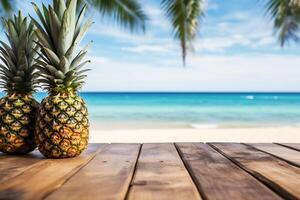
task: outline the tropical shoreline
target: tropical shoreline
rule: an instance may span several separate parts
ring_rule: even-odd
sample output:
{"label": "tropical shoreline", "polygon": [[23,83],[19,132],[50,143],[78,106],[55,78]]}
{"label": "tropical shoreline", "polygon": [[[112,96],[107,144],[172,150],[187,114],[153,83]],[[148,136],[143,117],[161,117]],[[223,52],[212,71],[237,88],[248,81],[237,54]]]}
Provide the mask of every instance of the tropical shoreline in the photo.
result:
{"label": "tropical shoreline", "polygon": [[154,143],[177,142],[230,142],[269,143],[275,142],[282,143],[300,143],[300,128],[294,127],[271,127],[269,128],[220,128],[186,129],[128,129],[116,130],[92,129],[90,132],[90,143]]}

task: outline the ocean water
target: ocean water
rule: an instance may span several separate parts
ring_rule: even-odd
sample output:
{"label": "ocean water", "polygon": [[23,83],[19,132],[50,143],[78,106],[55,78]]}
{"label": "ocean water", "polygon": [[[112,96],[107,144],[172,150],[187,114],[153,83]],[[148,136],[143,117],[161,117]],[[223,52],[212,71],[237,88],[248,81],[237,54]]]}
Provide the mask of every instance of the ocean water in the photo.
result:
{"label": "ocean water", "polygon": [[[90,120],[92,127],[102,129],[147,128],[221,128],[257,127],[300,126],[300,93],[81,93],[80,95],[84,98],[88,106]],[[38,93],[36,96],[39,101],[45,96],[45,93]]]}

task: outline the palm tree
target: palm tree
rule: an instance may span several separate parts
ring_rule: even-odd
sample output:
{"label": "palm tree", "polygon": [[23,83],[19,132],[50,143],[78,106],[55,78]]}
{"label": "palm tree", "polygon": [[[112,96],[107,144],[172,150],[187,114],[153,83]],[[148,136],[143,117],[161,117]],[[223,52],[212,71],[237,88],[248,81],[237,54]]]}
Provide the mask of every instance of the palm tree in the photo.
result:
{"label": "palm tree", "polygon": [[276,33],[282,47],[289,41],[299,41],[300,23],[300,0],[268,0],[266,4],[265,3],[266,9],[266,11],[270,16],[273,21],[273,25],[275,33]]}
{"label": "palm tree", "polygon": [[[170,21],[171,22],[174,35],[174,39],[179,40],[181,48],[183,64],[185,65],[186,56],[188,50],[192,50],[192,43],[195,39],[197,34],[199,23],[203,14],[203,9],[202,0],[160,0],[161,4],[162,10]],[[97,10],[104,16],[110,17],[121,26],[128,29],[133,32],[143,30],[141,31],[145,31],[145,25],[148,18],[142,8],[142,4],[137,0],[78,0],[79,4],[83,5],[84,2],[88,4],[92,8]],[[12,0],[0,0],[0,11],[6,14],[10,13],[14,9],[13,5]]]}

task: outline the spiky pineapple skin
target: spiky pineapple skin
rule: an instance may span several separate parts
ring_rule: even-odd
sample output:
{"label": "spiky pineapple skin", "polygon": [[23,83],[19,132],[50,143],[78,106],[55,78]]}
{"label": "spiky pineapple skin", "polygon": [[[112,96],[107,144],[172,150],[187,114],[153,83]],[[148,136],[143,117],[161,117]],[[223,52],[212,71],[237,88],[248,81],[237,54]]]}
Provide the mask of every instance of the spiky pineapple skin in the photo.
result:
{"label": "spiky pineapple skin", "polygon": [[30,95],[14,94],[10,94],[0,99],[0,151],[9,154],[24,154],[28,153],[32,151],[36,148],[36,145],[34,137],[35,133],[35,126],[37,115],[38,106],[39,106],[38,102]]}
{"label": "spiky pineapple skin", "polygon": [[60,94],[52,96],[51,95],[42,100],[36,126],[36,141],[39,150],[46,158],[69,158],[78,156],[87,148],[89,136],[89,128],[88,113],[86,105],[82,98],[73,94]]}

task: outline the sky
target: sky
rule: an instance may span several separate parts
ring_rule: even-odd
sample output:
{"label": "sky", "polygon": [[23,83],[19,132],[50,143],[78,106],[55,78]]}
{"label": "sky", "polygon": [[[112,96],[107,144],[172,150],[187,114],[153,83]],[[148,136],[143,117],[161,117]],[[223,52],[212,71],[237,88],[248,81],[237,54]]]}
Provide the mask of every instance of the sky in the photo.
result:
{"label": "sky", "polygon": [[[185,91],[194,92],[223,92],[254,91],[258,92],[269,91],[295,92],[300,90],[300,43],[290,43],[283,50],[273,33],[271,20],[264,13],[263,5],[257,0],[204,0],[205,16],[201,22],[198,37],[194,44],[194,51],[188,55],[185,69],[182,64],[180,47],[178,41],[174,40],[169,22],[161,12],[159,0],[140,0],[150,19],[147,23],[145,34],[141,33],[133,34],[121,28],[108,19],[104,19],[96,12],[90,12],[95,22],[81,45],[87,44],[92,39],[93,43],[88,55],[92,62],[87,67],[93,70],[89,72],[83,91],[162,91],[181,92]],[[20,6],[34,16],[29,0],[27,0]],[[37,0],[38,3],[49,1]]]}

